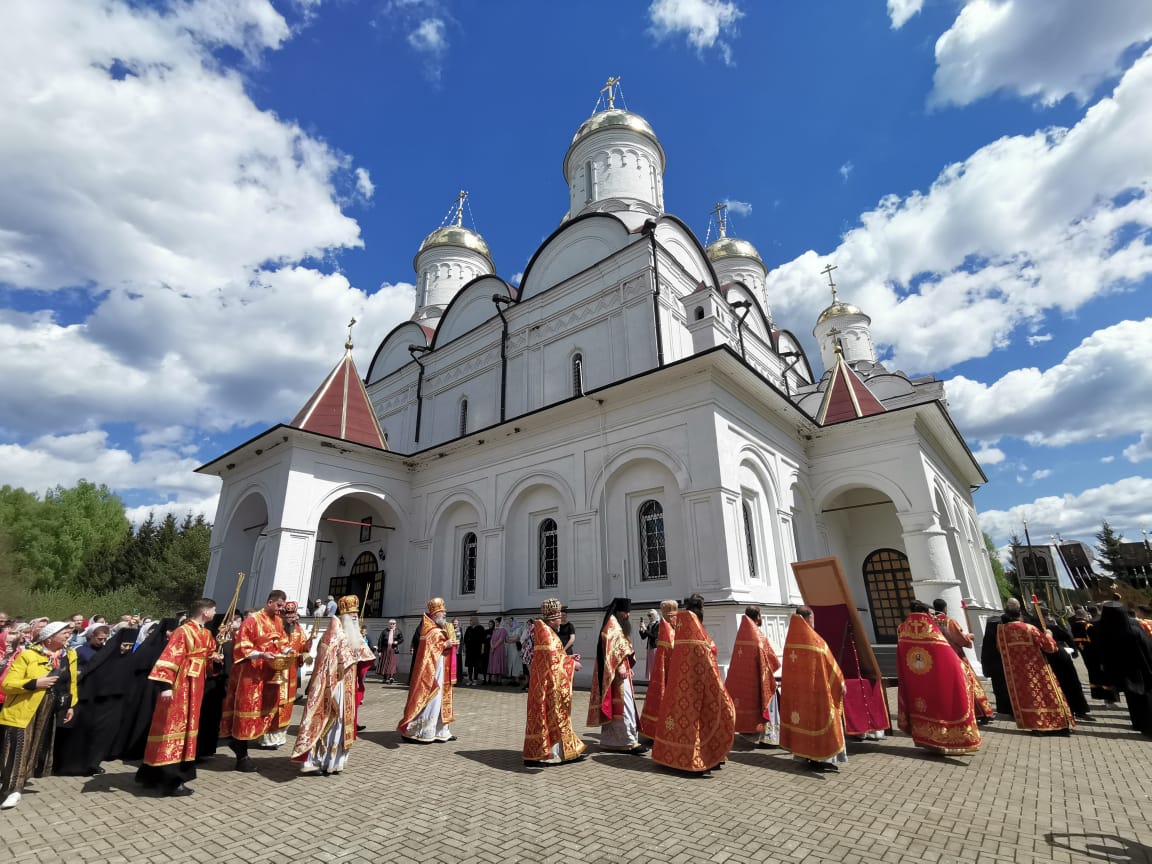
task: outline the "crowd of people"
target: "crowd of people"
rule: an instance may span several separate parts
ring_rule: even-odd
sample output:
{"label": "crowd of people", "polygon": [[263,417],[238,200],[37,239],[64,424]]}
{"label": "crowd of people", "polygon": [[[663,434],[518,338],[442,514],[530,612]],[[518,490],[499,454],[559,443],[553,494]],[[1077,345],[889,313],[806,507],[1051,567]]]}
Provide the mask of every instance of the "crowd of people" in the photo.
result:
{"label": "crowd of people", "polygon": [[[197,763],[213,757],[226,738],[239,772],[257,771],[250,747],[275,750],[285,745],[303,665],[314,664],[291,756],[304,774],[331,775],[343,771],[359,730],[358,715],[369,668],[392,685],[406,638],[392,619],[371,651],[354,596],[316,601],[312,610],[329,622],[310,633],[283,591],[272,591],[263,608],[240,614],[218,613],[214,600],[198,599],[182,617],[148,621],[127,614],[114,624],[97,615],[63,621],[0,619],[0,810],[16,807],[29,780],[50,773],[96,777],[110,759],[140,760],[136,781],[169,797],[190,795]],[[782,748],[812,771],[835,772],[846,762],[845,672],[816,628],[813,609],[799,606],[789,621],[781,661],[763,631],[759,607],[749,606],[742,617],[726,676],[717,664],[718,650],[704,625],[704,598],[694,593],[681,604],[669,599],[644,615],[639,633],[646,651],[647,690],[640,706],[635,686],[630,600],[618,597],[607,607],[597,639],[585,724],[599,730],[599,749],[640,756],[683,773],[707,776],[722,768],[738,733],[760,748]],[[981,726],[1002,715],[1035,734],[1070,734],[1079,722],[1093,721],[1072,657],[1082,655],[1093,700],[1126,704],[1133,729],[1152,738],[1152,609],[1130,610],[1117,601],[1075,609],[1067,629],[1039,603],[1032,618],[1014,598],[985,630],[981,661],[997,702],[994,709],[966,655],[975,641],[944,604],[914,601],[898,632],[897,727],[930,752],[952,755],[973,753],[981,746]],[[588,748],[573,727],[573,678],[583,659],[575,650],[576,633],[559,599],[544,600],[538,617],[520,623],[494,618],[485,628],[474,615],[463,632],[440,598],[432,598],[407,647],[412,660],[405,706],[397,729],[403,740],[421,745],[453,741],[455,685],[519,683],[528,691],[522,759],[531,768],[580,761]]]}

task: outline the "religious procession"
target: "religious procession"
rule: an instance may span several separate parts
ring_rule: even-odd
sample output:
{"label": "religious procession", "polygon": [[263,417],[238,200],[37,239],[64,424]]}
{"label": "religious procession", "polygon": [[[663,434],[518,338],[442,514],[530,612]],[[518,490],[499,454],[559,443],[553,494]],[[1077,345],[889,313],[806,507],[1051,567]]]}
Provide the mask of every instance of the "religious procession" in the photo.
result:
{"label": "religious procession", "polygon": [[[298,695],[304,702],[289,757],[304,775],[330,776],[344,772],[360,730],[358,715],[369,670],[394,683],[403,636],[391,620],[373,652],[359,619],[360,599],[352,595],[317,602],[324,629],[302,625],[298,605],[276,589],[259,610],[219,612],[213,599],[198,599],[181,617],[141,623],[128,616],[111,625],[101,616],[60,621],[11,619],[1,611],[0,810],[15,808],[29,783],[48,774],[96,777],[112,759],[138,764],[135,780],[145,795],[191,796],[197,768],[227,741],[239,773],[259,770],[249,750],[285,748]],[[584,725],[598,732],[598,749],[644,757],[679,774],[709,777],[723,768],[738,733],[758,747],[789,752],[802,770],[835,774],[847,763],[847,740],[878,740],[893,733],[885,690],[866,642],[832,650],[827,635],[850,632],[837,605],[795,608],[780,655],[764,634],[759,606],[745,609],[725,675],[705,623],[705,598],[695,593],[682,601],[666,600],[643,616],[647,688],[641,700],[635,687],[631,600],[617,597],[605,610],[592,658],[581,657],[560,599],[544,600],[537,617],[513,632],[494,624],[490,633],[474,619],[462,637],[440,598],[429,599],[410,647],[412,662],[404,708],[396,728],[402,741],[420,746],[455,741],[454,688],[510,679],[526,688],[522,760],[529,769],[581,762],[590,750],[574,726],[573,677],[584,661],[594,665]],[[1071,735],[1079,722],[1094,722],[1073,658],[1083,657],[1093,701],[1126,704],[1133,731],[1152,738],[1152,609],[1129,609],[1118,600],[1077,608],[1067,629],[1038,601],[1030,612],[1015,598],[986,626],[980,662],[993,687],[994,708],[966,655],[974,640],[938,598],[931,606],[914,599],[897,634],[897,729],[930,754],[962,756],[979,750],[982,726],[1000,718],[1036,735]],[[521,666],[509,669],[504,645],[514,641]],[[308,666],[306,692],[299,686]]]}

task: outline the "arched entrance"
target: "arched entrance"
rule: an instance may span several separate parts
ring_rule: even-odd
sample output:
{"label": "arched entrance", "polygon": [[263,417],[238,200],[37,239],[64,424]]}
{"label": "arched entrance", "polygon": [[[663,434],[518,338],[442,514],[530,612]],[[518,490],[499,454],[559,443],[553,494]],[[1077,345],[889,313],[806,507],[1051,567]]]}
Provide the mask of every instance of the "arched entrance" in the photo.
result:
{"label": "arched entrance", "polygon": [[361,618],[380,618],[403,607],[402,580],[394,579],[386,590],[386,568],[403,570],[403,557],[406,540],[402,523],[395,509],[379,495],[356,491],[340,497],[328,504],[319,516],[310,590],[310,594],[321,597],[329,594],[335,597],[354,595],[360,599]]}
{"label": "arched entrance", "polygon": [[915,599],[910,569],[907,556],[895,549],[877,549],[866,557],[862,569],[875,635],[876,643],[895,644],[897,640],[897,629],[908,613],[910,602]]}

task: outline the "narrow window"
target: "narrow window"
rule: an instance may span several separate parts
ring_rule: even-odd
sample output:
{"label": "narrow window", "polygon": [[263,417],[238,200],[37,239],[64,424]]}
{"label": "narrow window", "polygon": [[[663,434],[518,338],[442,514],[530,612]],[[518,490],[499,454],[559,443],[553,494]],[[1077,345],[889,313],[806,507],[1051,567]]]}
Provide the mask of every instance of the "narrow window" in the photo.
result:
{"label": "narrow window", "polygon": [[695,308],[694,314],[695,320],[703,320],[705,313],[703,306],[699,306]]}
{"label": "narrow window", "polygon": [[558,587],[558,531],[556,521],[548,517],[540,523],[538,531],[538,585],[542,590]]}
{"label": "narrow window", "polygon": [[583,380],[583,367],[582,354],[577,353],[573,356],[571,365],[572,383],[572,395],[577,396],[583,395],[584,391]]}
{"label": "narrow window", "polygon": [[664,579],[668,576],[663,509],[659,502],[647,499],[640,507],[638,512],[640,551],[640,572],[642,581]]}
{"label": "narrow window", "polygon": [[750,577],[753,579],[757,578],[757,567],[755,547],[755,535],[752,509],[748,501],[744,499],[742,503],[743,525],[746,547],[746,551]]}
{"label": "narrow window", "polygon": [[477,537],[475,533],[469,532],[463,536],[461,554],[461,594],[474,594],[476,590],[477,546]]}
{"label": "narrow window", "polygon": [[468,424],[468,401],[466,397],[460,401],[459,424],[459,435],[463,436],[467,434]]}
{"label": "narrow window", "polygon": [[593,184],[593,162],[589,160],[585,162],[585,204],[590,203],[593,199],[594,195]]}

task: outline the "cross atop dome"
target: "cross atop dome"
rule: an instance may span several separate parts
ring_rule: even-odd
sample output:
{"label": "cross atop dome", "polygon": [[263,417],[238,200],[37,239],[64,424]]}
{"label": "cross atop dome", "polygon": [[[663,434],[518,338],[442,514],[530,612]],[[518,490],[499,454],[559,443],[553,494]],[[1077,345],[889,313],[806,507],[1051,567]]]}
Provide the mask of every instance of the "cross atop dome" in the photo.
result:
{"label": "cross atop dome", "polygon": [[725,202],[718,202],[710,212],[716,219],[718,227],[719,239],[725,239],[727,236],[727,222],[728,204]]}
{"label": "cross atop dome", "polygon": [[348,336],[345,345],[346,351],[350,352],[353,348],[352,333],[353,328],[358,321],[353,316],[348,325]]}
{"label": "cross atop dome", "polygon": [[467,190],[459,190],[457,197],[456,203],[455,226],[462,227],[463,223],[464,207],[469,194]]}
{"label": "cross atop dome", "polygon": [[622,91],[620,87],[621,76],[609,76],[605,84],[599,91],[600,95],[594,108],[593,114],[599,109],[602,103],[606,104],[605,110],[615,110],[615,99],[618,94],[623,102]]}
{"label": "cross atop dome", "polygon": [[837,302],[837,297],[836,284],[833,280],[832,273],[835,269],[838,269],[837,265],[829,263],[824,269],[820,271],[822,274],[827,276],[832,294],[832,303],[834,306]]}

